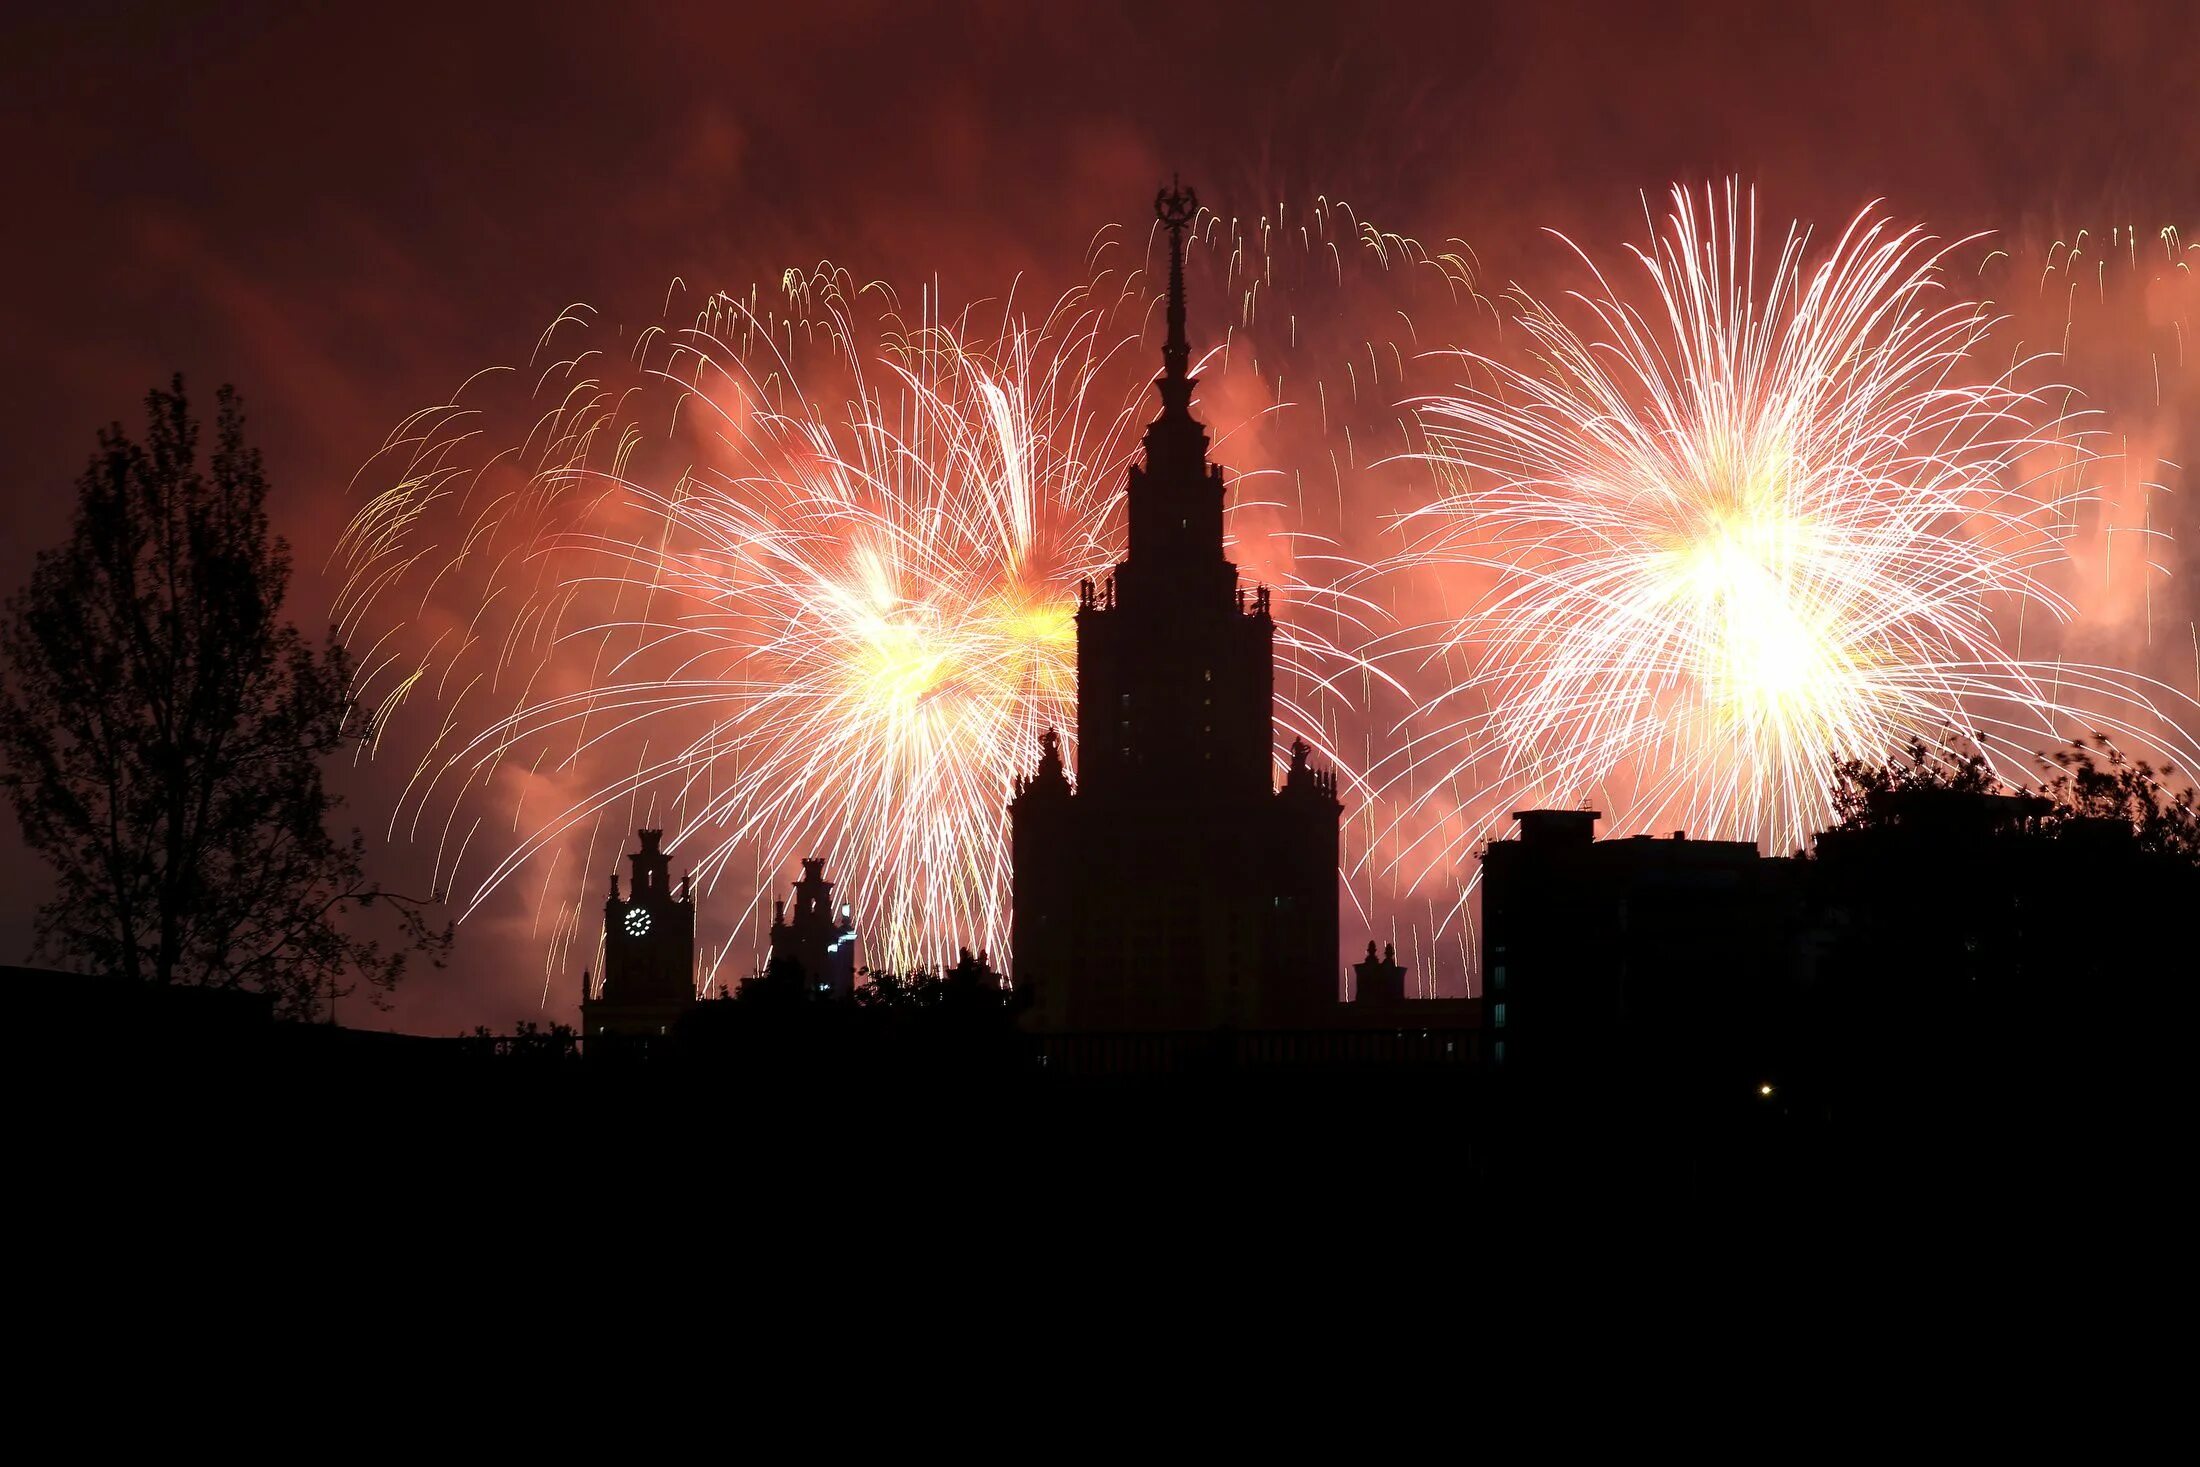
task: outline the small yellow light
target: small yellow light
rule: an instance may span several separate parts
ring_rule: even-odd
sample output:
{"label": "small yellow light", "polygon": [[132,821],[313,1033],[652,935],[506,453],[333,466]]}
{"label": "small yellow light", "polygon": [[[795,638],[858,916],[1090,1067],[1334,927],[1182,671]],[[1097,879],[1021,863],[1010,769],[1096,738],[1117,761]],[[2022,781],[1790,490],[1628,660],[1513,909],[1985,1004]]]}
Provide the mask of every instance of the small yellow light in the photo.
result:
{"label": "small yellow light", "polygon": [[1761,1084],[1759,1088],[1759,1094],[1763,1097],[1770,1097],[1773,1093],[1773,1086],[1769,1083],[1765,1084]]}

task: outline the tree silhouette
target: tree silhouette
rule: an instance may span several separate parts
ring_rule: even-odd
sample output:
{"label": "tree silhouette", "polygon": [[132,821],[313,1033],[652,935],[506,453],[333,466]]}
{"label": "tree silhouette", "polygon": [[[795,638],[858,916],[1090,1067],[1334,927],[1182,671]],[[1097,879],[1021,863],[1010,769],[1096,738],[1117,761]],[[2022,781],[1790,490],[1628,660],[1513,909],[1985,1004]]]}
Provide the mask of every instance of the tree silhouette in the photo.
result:
{"label": "tree silhouette", "polygon": [[1002,1011],[1010,1006],[1011,992],[1003,975],[991,967],[986,953],[973,954],[968,947],[959,948],[957,964],[942,971],[914,969],[906,973],[866,970],[869,982],[855,990],[854,1001],[862,1009],[890,1011],[950,1012],[964,1014]]}
{"label": "tree silhouette", "polygon": [[2173,765],[2157,769],[2144,760],[2135,761],[2123,754],[2106,734],[2096,734],[2091,741],[2075,740],[2051,757],[2057,772],[2045,778],[2040,788],[2066,821],[2101,822],[2128,829],[2141,853],[2200,867],[2200,804],[2191,785],[2173,791],[2169,782],[2179,776]]}
{"label": "tree silhouette", "polygon": [[2200,867],[2200,804],[2190,784],[2177,789],[2178,770],[2127,757],[2106,734],[2096,734],[2039,759],[2044,776],[2032,791],[2016,790],[1995,777],[1983,756],[1950,743],[1935,748],[1916,738],[1900,755],[1878,762],[1852,758],[1836,761],[1832,789],[1837,831],[1870,831],[1900,824],[1905,817],[1949,797],[2012,796],[2025,801],[2030,830],[2047,839],[2069,838],[2103,830],[2129,838],[2137,854]]}
{"label": "tree silhouette", "polygon": [[784,957],[771,960],[756,973],[743,977],[735,987],[734,1000],[752,1008],[783,1010],[805,1006],[818,1000],[813,987],[799,961]]}
{"label": "tree silhouette", "polygon": [[[240,400],[222,387],[212,456],[201,464],[199,433],[179,378],[147,396],[147,430],[142,444],[110,425],[81,478],[70,540],[39,557],[28,587],[10,600],[0,634],[0,745],[5,785],[28,843],[55,867],[60,891],[38,912],[38,946],[141,981],[266,990],[290,1016],[309,1016],[363,982],[377,999],[399,982],[414,951],[440,961],[452,934],[427,926],[423,899],[386,892],[363,875],[363,838],[333,839],[325,823],[339,802],[324,788],[319,762],[350,738],[349,662],[333,631],[318,653],[279,613],[291,572],[288,544],[269,535],[260,454],[246,444]],[[346,914],[379,903],[397,915],[392,950],[345,929]]]}
{"label": "tree silhouette", "polygon": [[[1885,762],[1843,761],[1835,767],[1836,826],[1819,836],[1811,863],[1819,894],[1839,919],[1831,930],[1837,962],[1854,990],[1900,991],[1906,1027],[1916,1034],[1981,1033],[1982,1014],[1998,1004],[2000,1022],[2015,1035],[2030,1017],[2082,992],[2090,1014],[2102,1014],[2104,993],[2138,1009],[2167,1002],[2159,982],[2191,967],[2189,914],[2200,901],[2200,816],[2191,790],[2174,788],[2177,771],[2130,760],[2106,736],[2096,735],[2039,760],[2043,776],[2027,789],[1997,779],[1980,756],[1951,743],[1934,749],[1919,741]],[[2105,1028],[2098,1019],[2085,1032],[2098,1038]]]}
{"label": "tree silhouette", "polygon": [[1982,754],[1947,743],[1935,748],[1915,737],[1903,752],[1879,762],[1854,757],[1835,761],[1831,794],[1838,830],[1860,831],[1887,828],[1922,799],[1938,795],[1990,795],[2003,789]]}
{"label": "tree silhouette", "polygon": [[534,1063],[571,1061],[579,1058],[578,1035],[571,1026],[554,1023],[544,1029],[533,1021],[522,1021],[509,1035],[496,1033],[485,1025],[477,1025],[470,1034],[462,1037],[475,1055],[487,1058],[512,1059]]}

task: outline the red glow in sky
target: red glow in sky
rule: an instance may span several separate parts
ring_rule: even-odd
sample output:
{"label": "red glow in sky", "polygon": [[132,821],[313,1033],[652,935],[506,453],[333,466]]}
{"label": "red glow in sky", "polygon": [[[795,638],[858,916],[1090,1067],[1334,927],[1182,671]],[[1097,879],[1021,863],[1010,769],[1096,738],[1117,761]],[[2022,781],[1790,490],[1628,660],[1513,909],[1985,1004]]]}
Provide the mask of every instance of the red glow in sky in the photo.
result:
{"label": "red glow in sky", "polygon": [[[2065,351],[2058,371],[2102,417],[2101,499],[2070,540],[2071,649],[2200,693],[2199,596],[2184,548],[2200,531],[2182,464],[2200,433],[2200,295],[2164,237],[2200,242],[2200,115],[2188,103],[2200,18],[2191,5],[1844,5],[1010,6],[657,7],[608,19],[601,7],[225,8],[216,19],[148,5],[11,14],[0,51],[9,337],[0,585],[19,586],[35,550],[66,532],[66,493],[102,422],[134,419],[143,389],[180,368],[202,395],[228,380],[243,390],[276,487],[276,525],[300,551],[292,615],[317,621],[335,595],[320,560],[358,502],[351,478],[395,423],[488,364],[521,361],[568,302],[591,301],[614,328],[659,320],[668,281],[736,290],[827,258],[916,297],[1043,300],[1080,280],[1095,231],[1136,221],[1157,180],[1179,172],[1211,203],[1245,219],[1342,197],[1364,218],[1428,243],[1462,240],[1490,297],[1514,280],[1546,296],[1578,283],[1542,231],[1559,228],[1606,260],[1644,236],[1643,201],[1674,183],[1739,177],[1773,213],[1835,228],[1871,199],[1945,237],[1990,229],[1972,286],[2011,314],[2004,349]],[[534,884],[519,883],[507,905],[463,929],[451,971],[420,976],[394,1021],[424,1031],[566,1014],[563,981],[544,1012],[541,948],[494,935],[525,930]],[[1230,462],[1278,467],[1320,436],[1263,425],[1250,385],[1214,379],[1203,402]],[[1309,339],[1350,343],[1398,334],[1396,288],[1307,297]],[[352,815],[375,837],[375,868],[402,886],[422,850],[378,839],[410,760],[348,776]],[[20,959],[43,882],[10,829],[0,832],[0,959]],[[1396,476],[1336,473],[1301,464],[1358,524],[1398,507]],[[1211,276],[1194,276],[1193,333],[1207,346],[1235,307]]]}

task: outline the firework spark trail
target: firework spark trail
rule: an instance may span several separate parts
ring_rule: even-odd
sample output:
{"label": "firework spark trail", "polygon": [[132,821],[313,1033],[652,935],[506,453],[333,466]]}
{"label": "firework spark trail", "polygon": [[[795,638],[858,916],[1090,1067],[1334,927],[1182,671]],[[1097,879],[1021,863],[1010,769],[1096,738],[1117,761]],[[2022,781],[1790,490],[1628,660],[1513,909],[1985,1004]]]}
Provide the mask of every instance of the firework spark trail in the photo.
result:
{"label": "firework spark trail", "polygon": [[[1333,647],[1369,647],[1417,595],[1397,579],[1361,582],[1365,561],[1387,555],[1389,507],[1422,501],[1423,469],[1410,455],[1420,439],[1407,403],[1434,361],[1503,321],[1497,305],[1478,290],[1479,265],[1466,241],[1454,237],[1432,246],[1364,219],[1348,202],[1317,195],[1311,207],[1295,213],[1280,205],[1252,218],[1203,213],[1186,245],[1188,262],[1207,252],[1230,298],[1220,343],[1201,373],[1238,411],[1222,412],[1210,397],[1204,413],[1223,430],[1216,455],[1232,468],[1236,497],[1251,487],[1288,507],[1295,554],[1332,588],[1361,584],[1382,602],[1379,613],[1336,594],[1289,610],[1294,623],[1316,623]],[[1391,755],[1393,722],[1423,696],[1398,682],[1394,667],[1362,657],[1347,696],[1318,698],[1349,783],[1343,838],[1347,947],[1356,956],[1362,936],[1390,940],[1409,957],[1416,994],[1433,994],[1472,967],[1472,929],[1454,927],[1448,953],[1433,945],[1454,897],[1448,882],[1417,891],[1401,884],[1386,844],[1392,819],[1384,798],[1348,771],[1373,768]],[[1257,450],[1242,443],[1244,428],[1258,429]]]}
{"label": "firework spark trail", "polygon": [[[494,562],[479,609],[440,672],[449,712],[409,791],[414,823],[517,762],[578,776],[583,793],[549,813],[513,812],[516,841],[470,891],[469,911],[533,858],[587,827],[594,869],[609,812],[668,805],[705,886],[746,857],[770,872],[817,844],[829,850],[874,931],[982,942],[999,930],[997,809],[1010,772],[1044,725],[1067,712],[1068,591],[1103,564],[1120,414],[1086,399],[1111,351],[1089,314],[1008,325],[990,355],[966,327],[929,320],[867,359],[842,278],[789,281],[820,301],[814,315],[777,317],[716,297],[688,329],[652,333],[637,348],[637,385],[614,393],[584,352],[542,374],[548,407],[520,450],[522,483],[491,494],[489,477],[453,469],[453,435],[432,430],[412,450],[398,487],[368,506],[346,548],[366,594],[422,553],[394,534],[452,492],[479,499],[439,580],[468,557]],[[668,389],[689,450],[712,462],[658,474],[638,419]],[[842,419],[805,399],[792,359],[819,341],[850,377]],[[448,687],[489,608],[507,602],[503,640],[457,689]]]}
{"label": "firework spark trail", "polygon": [[1595,293],[1573,296],[1586,325],[1523,293],[1518,318],[1538,365],[1529,372],[1476,356],[1467,365],[1486,382],[1420,404],[1427,448],[1446,492],[1403,526],[1413,538],[1384,574],[1455,565],[1494,575],[1494,588],[1466,617],[1407,638],[1399,654],[1426,666],[1466,661],[1421,739],[1385,772],[1402,811],[1473,788],[1481,816],[1433,825],[1398,857],[1422,876],[1453,865],[1519,803],[1600,802],[1622,830],[1669,825],[1790,850],[1828,821],[1831,764],[1957,734],[1975,739],[2006,778],[2019,779],[2073,731],[2104,729],[2191,766],[2194,742],[2167,713],[2190,717],[2191,701],[2155,682],[2105,666],[2029,663],[2005,650],[2003,622],[2024,608],[2064,620],[2071,608],[2047,580],[2070,497],[2036,493],[2034,459],[2066,464],[2070,452],[2033,428],[2045,391],[2016,386],[2029,361],[1979,383],[1975,364],[1995,318],[1944,293],[1947,248],[1865,210],[1814,265],[1806,231],[1793,227],[1761,276],[1754,198],[1731,187],[1698,203],[1677,188],[1663,234],[1636,255],[1655,304],[1637,311],[1583,253]]}
{"label": "firework spark trail", "polygon": [[[2084,620],[2105,631],[2136,622],[2141,644],[2129,653],[2143,658],[2156,643],[2164,593],[2175,604],[2170,546],[2191,510],[2175,491],[2182,457],[2200,406],[2200,379],[2187,370],[2186,352],[2200,295],[2193,264],[2200,251],[2176,225],[2143,230],[2125,222],[1996,252],[1978,268],[1981,283],[2006,291],[2025,326],[2057,344],[2058,355],[2112,428],[2100,437],[2097,495],[2066,507],[2067,550],[2084,573],[2071,590]],[[2200,639],[2200,624],[2187,622],[2185,640]]]}
{"label": "firework spark trail", "polygon": [[[585,842],[581,871],[608,869],[629,825],[665,818],[707,892],[724,879],[748,903],[735,927],[748,927],[796,857],[825,852],[857,904],[872,962],[938,962],[963,942],[1006,955],[1006,796],[1046,725],[1074,734],[1074,587],[1112,563],[1121,477],[1150,406],[1147,361],[1132,352],[1152,301],[1144,276],[1106,273],[1033,320],[1004,305],[998,329],[943,319],[931,295],[909,328],[889,292],[823,268],[782,278],[781,305],[714,295],[689,325],[642,332],[623,367],[592,346],[593,312],[575,307],[550,328],[530,369],[532,426],[501,446],[483,414],[454,403],[409,418],[373,468],[394,480],[360,510],[338,552],[350,575],[337,611],[348,636],[373,633],[364,673],[380,739],[411,698],[432,695],[442,711],[391,827],[437,843],[437,875],[472,911],[532,861],[550,869]],[[1376,677],[1350,652],[1381,613],[1323,581],[1359,565],[1327,537],[1287,528],[1279,633],[1279,743],[1302,734],[1351,773],[1338,731],[1352,693],[1343,676]],[[593,951],[592,878],[560,919],[545,971],[574,970]],[[1253,294],[1241,222],[1207,221],[1205,236]],[[1415,245],[1352,223],[1356,248],[1410,255]],[[1203,363],[1221,379],[1254,307]],[[1240,481],[1232,512],[1288,509]],[[753,957],[736,939],[711,962],[736,973]],[[478,838],[491,855],[486,875],[459,875]]]}

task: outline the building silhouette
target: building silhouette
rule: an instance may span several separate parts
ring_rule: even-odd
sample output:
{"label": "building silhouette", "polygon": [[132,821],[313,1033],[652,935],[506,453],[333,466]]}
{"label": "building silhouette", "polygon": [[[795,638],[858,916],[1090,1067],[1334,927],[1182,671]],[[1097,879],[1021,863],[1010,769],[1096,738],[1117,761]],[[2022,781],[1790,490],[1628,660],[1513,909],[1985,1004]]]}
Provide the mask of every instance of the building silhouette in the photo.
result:
{"label": "building silhouette", "polygon": [[811,992],[835,999],[851,998],[854,990],[856,932],[849,907],[845,903],[836,911],[832,902],[833,883],[824,878],[824,857],[803,859],[803,877],[792,886],[793,913],[790,919],[787,900],[775,900],[768,961],[775,966],[791,963],[798,967]]}
{"label": "building silhouette", "polygon": [[1340,975],[1337,875],[1341,809],[1333,774],[1312,767],[1308,746],[1296,741],[1281,788],[1273,779],[1274,628],[1268,588],[1246,588],[1224,550],[1225,470],[1208,460],[1208,431],[1192,416],[1182,236],[1197,207],[1188,189],[1158,195],[1155,213],[1169,233],[1170,271],[1160,415],[1145,430],[1143,460],[1127,472],[1128,554],[1101,583],[1084,582],[1077,611],[1079,752],[1074,788],[1055,732],[1043,737],[1036,771],[1019,783],[1012,810],[1014,980],[1042,1029],[1091,1031],[1292,1026],[1334,1016]]}
{"label": "building silhouette", "polygon": [[695,909],[687,877],[674,893],[669,877],[670,858],[660,849],[662,830],[639,830],[639,849],[628,856],[631,868],[628,895],[621,898],[616,870],[605,906],[604,971],[600,986],[585,971],[582,977],[582,1032],[586,1036],[665,1036],[695,1004]]}
{"label": "building silhouette", "polygon": [[1410,970],[1396,962],[1394,945],[1385,943],[1378,957],[1376,942],[1369,940],[1365,957],[1353,966],[1354,980],[1351,1000],[1358,1005],[1374,1007],[1391,1007],[1407,1003],[1406,980]]}
{"label": "building silhouette", "polygon": [[1651,1056],[1667,1069],[1713,1068],[1746,1051],[1797,960],[1799,890],[1795,862],[1762,856],[1754,842],[1639,836],[1596,841],[1596,810],[1515,811],[1518,836],[1489,843],[1483,855],[1482,996],[1487,1057],[1497,1067],[1580,1071]]}

